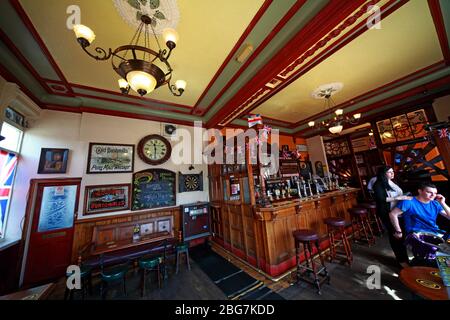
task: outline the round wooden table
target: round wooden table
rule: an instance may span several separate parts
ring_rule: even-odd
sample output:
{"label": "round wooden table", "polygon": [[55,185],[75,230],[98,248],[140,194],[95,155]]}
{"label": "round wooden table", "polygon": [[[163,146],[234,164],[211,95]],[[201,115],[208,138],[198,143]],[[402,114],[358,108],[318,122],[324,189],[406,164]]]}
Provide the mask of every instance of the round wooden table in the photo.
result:
{"label": "round wooden table", "polygon": [[416,294],[421,297],[425,299],[436,300],[449,300],[449,294],[446,287],[444,285],[439,273],[439,269],[435,268],[427,267],[411,267],[409,268],[404,268],[400,273],[400,279],[403,284]]}

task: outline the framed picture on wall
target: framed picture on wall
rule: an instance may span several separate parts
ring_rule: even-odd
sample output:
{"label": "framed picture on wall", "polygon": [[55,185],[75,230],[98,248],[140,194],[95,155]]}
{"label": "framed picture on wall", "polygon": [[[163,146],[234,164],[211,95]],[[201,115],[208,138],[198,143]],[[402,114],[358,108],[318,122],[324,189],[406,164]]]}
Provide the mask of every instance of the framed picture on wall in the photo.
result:
{"label": "framed picture on wall", "polygon": [[40,158],[38,169],[38,174],[51,174],[66,173],[67,167],[69,149],[42,148]]}
{"label": "framed picture on wall", "polygon": [[131,192],[131,184],[115,184],[111,185],[102,185],[86,186],[85,191],[85,197],[84,214],[87,215],[103,213],[126,210],[130,209],[131,200],[130,196]]}
{"label": "framed picture on wall", "polygon": [[89,148],[87,171],[88,174],[95,173],[120,173],[133,172],[134,164],[134,145],[122,144],[91,143],[90,143]]}

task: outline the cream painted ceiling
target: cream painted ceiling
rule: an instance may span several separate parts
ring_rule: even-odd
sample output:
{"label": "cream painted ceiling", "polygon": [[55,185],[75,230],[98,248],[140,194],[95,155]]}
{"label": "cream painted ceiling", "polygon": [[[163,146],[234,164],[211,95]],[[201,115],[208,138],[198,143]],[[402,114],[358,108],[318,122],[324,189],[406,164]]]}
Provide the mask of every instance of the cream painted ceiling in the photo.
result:
{"label": "cream painted ceiling", "polygon": [[342,90],[333,96],[334,103],[338,104],[348,101],[362,94],[419,70],[442,60],[443,56],[435,28],[427,2],[423,0],[411,0],[389,16],[382,20],[381,28],[367,31],[334,54],[262,104],[252,112],[269,117],[290,122],[297,122],[325,110],[324,101],[312,98],[311,94],[319,85],[335,82],[341,82],[345,85]]}
{"label": "cream painted ceiling", "polygon": [[[226,1],[196,0],[177,0],[180,13],[180,21],[177,28],[180,38],[179,42],[170,59],[173,70],[173,80],[182,79],[188,82],[187,90],[182,97],[175,97],[166,89],[154,90],[149,98],[172,103],[194,106],[207,86],[262,4],[264,0]],[[96,33],[96,39],[93,45],[105,48],[114,48],[129,43],[135,31],[120,16],[115,8],[112,0],[19,0],[22,6],[69,83],[82,85],[117,92],[117,83],[118,75],[113,71],[109,62],[97,62],[86,55],[79,46],[72,31],[66,27],[66,21],[68,17],[66,10],[69,5],[78,5],[81,10],[81,23],[90,27]]]}

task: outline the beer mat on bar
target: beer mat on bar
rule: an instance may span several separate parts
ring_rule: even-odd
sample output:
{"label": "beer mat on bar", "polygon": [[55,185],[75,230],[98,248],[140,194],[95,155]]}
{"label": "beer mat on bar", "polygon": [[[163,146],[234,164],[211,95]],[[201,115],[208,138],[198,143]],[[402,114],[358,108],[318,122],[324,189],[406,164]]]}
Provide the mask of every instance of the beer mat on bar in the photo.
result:
{"label": "beer mat on bar", "polygon": [[196,263],[208,276],[225,294],[230,299],[235,300],[239,299],[252,300],[283,300],[285,299],[265,286],[262,281],[255,279],[209,248],[200,246],[191,248],[190,256]]}

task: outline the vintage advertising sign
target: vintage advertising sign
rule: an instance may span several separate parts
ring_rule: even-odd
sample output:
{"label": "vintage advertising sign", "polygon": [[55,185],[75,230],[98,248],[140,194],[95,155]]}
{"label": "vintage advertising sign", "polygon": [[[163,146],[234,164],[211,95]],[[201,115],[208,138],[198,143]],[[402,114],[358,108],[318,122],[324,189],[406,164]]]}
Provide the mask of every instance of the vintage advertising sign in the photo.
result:
{"label": "vintage advertising sign", "polygon": [[89,147],[89,151],[87,173],[116,173],[133,172],[134,160],[134,145],[108,144],[90,143]]}
{"label": "vintage advertising sign", "polygon": [[113,185],[86,186],[85,195],[85,207],[84,214],[86,215],[110,212],[116,211],[127,210],[130,208],[130,196],[131,184],[115,184]]}

